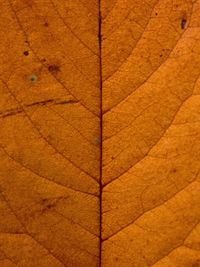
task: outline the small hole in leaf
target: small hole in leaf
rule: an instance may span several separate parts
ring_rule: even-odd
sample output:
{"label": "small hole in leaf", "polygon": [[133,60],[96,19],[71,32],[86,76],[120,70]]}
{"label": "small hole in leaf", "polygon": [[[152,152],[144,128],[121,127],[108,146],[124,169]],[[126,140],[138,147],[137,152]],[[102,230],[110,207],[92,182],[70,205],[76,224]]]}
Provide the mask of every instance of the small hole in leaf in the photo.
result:
{"label": "small hole in leaf", "polygon": [[24,56],[28,56],[29,55],[29,51],[25,51],[23,52]]}

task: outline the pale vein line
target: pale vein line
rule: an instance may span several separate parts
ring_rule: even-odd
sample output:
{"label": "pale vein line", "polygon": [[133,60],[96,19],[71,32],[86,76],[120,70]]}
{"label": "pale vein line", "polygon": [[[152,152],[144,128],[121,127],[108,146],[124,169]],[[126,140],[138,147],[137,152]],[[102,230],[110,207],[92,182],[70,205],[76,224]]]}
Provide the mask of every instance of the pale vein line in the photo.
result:
{"label": "pale vein line", "polygon": [[113,137],[113,138],[119,134],[119,133],[128,128],[131,128],[133,123],[137,120],[135,119],[137,119],[142,116],[143,112],[145,112],[148,108],[152,107],[155,103],[154,102],[148,105],[140,112],[139,113],[136,117],[134,117],[133,121],[130,122],[129,120],[129,122],[126,126],[120,129],[120,130],[109,136],[103,140],[104,142],[107,141]]}
{"label": "pale vein line", "polygon": [[97,181],[97,178],[96,178],[86,171],[84,170],[73,162],[63,154],[54,146],[50,143],[46,137],[42,134],[40,130],[33,121],[29,115],[28,115],[23,106],[20,102],[16,97],[15,95],[9,88],[5,82],[6,81],[2,81],[5,85],[5,86],[10,94],[15,100],[16,102],[23,111],[26,117],[35,130],[37,131],[42,140],[43,140],[58,154],[63,158],[69,162],[75,167],[79,170],[86,174],[92,179],[95,181]]}
{"label": "pale vein line", "polygon": [[85,5],[82,1],[83,0],[76,0],[80,3],[81,3],[82,6],[86,9],[92,14],[94,15],[92,16],[96,16],[96,15],[92,10],[88,8],[89,7]]}
{"label": "pale vein line", "polygon": [[50,255],[57,260],[64,266],[65,266],[64,262],[61,260],[52,252],[47,248],[39,241],[32,235],[28,231],[26,227],[21,221],[16,213],[13,209],[11,205],[10,206],[10,202],[6,199],[5,194],[2,194],[2,198],[3,197],[5,202],[9,208],[12,213],[16,218],[21,225],[24,231],[24,233],[32,239],[43,248],[50,254],[48,255]]}
{"label": "pale vein line", "polygon": [[1,250],[0,251],[4,256],[6,258],[2,259],[1,257],[0,262],[5,260],[6,259],[10,261],[12,263],[14,264],[12,265],[19,267],[19,265],[18,264],[14,262],[15,261],[6,254],[8,253],[5,253],[5,252],[2,246],[1,245]]}
{"label": "pale vein line", "polygon": [[20,224],[21,225],[24,232],[26,234],[33,239],[33,240],[47,251],[48,251],[48,252],[51,256],[57,260],[64,266],[66,265],[55,255],[47,248],[45,247],[37,240],[27,231],[26,227],[21,221],[16,213],[13,209],[11,205],[10,206],[10,202],[6,199],[5,194],[3,194],[1,193],[2,196],[4,200],[11,212],[16,218],[17,220]]}
{"label": "pale vein line", "polygon": [[[63,214],[61,212],[57,211],[56,207],[52,207],[49,212],[53,212],[52,211],[56,214],[61,217],[65,220],[71,223],[76,225],[82,229],[80,230],[83,230],[95,237],[98,237],[98,235],[91,232],[86,228],[79,223],[75,221],[72,219],[71,219]],[[37,214],[38,215],[44,213],[45,213],[45,208],[46,208],[44,205],[44,209],[39,210],[39,209],[35,211],[35,214],[33,216]],[[56,204],[60,201],[62,200],[58,198],[55,203]],[[34,204],[31,206],[29,206],[30,211],[35,205]],[[48,199],[48,200],[57,199],[55,198],[50,198],[52,199]],[[63,196],[63,202],[64,200],[65,196],[64,198]],[[47,211],[46,212],[47,214]]]}
{"label": "pale vein line", "polygon": [[[136,88],[134,89],[136,90],[132,91],[124,98],[119,102],[113,106],[109,109],[104,112],[104,115],[109,112],[110,112],[119,105],[127,100],[127,98],[131,96],[134,93],[142,86],[154,75],[156,71],[158,71],[163,64],[165,64],[165,62],[169,59],[170,55],[174,52],[174,50],[184,34],[187,30],[189,28],[189,24],[185,31],[182,32],[174,45],[174,46],[165,60],[153,71],[152,72],[150,75],[148,75],[146,79]],[[189,16],[192,16],[192,12],[191,15]],[[141,37],[140,40],[142,37],[141,35]],[[139,40],[138,41],[139,43]]]}
{"label": "pale vein line", "polygon": [[27,166],[21,162],[18,161],[7,152],[5,148],[1,145],[0,146],[0,147],[4,152],[12,161],[29,171],[37,176],[54,184],[62,187],[65,189],[71,190],[77,193],[80,193],[93,196],[94,197],[98,196],[92,193],[87,192],[76,189],[73,188],[65,185],[54,180],[52,180],[49,178],[40,174],[31,168]]}
{"label": "pale vein line", "polygon": [[136,43],[133,47],[129,54],[121,63],[116,70],[109,75],[104,81],[105,82],[110,79],[111,79],[114,74],[119,71],[119,69],[123,66],[121,65],[125,64],[128,59],[133,53],[135,49],[143,37],[146,30],[150,22],[150,20],[156,5],[158,4],[160,0],[157,0],[157,2],[155,4],[152,8],[152,10],[150,16],[149,16],[150,18],[143,31],[143,32],[140,37]]}
{"label": "pale vein line", "polygon": [[168,256],[169,256],[170,253],[182,246],[184,246],[184,243],[190,234],[197,226],[200,222],[200,221],[198,221],[187,234],[184,238],[182,242],[180,243],[182,244],[176,245],[178,246],[172,248],[169,252],[156,261],[150,266],[148,267],[153,267],[153,266],[164,258]]}
{"label": "pale vein line", "polygon": [[[49,110],[55,114],[63,120],[68,125],[73,128],[76,132],[80,134],[83,139],[88,142],[91,146],[96,147],[96,144],[92,143],[90,139],[89,139],[79,130],[67,121],[64,116],[61,115],[60,112],[56,111],[53,107],[52,109],[51,106],[59,105],[60,103],[50,99],[51,100],[46,100],[47,103],[45,103],[45,101],[38,102],[27,104],[24,105],[25,108],[30,109],[34,106],[38,106],[47,108]],[[21,113],[23,113],[23,110],[21,110],[17,108],[18,109],[11,109],[3,110],[3,112],[0,112],[0,119],[5,118],[11,116],[15,116]],[[67,101],[66,104],[68,104]],[[69,103],[70,105],[70,102]]]}
{"label": "pale vein line", "polygon": [[72,34],[81,44],[95,55],[96,56],[100,56],[95,52],[77,35],[76,34],[71,28],[65,21],[64,18],[63,18],[58,10],[56,5],[53,0],[50,0],[50,2],[54,8],[55,11],[57,15],[61,20],[66,27]]}
{"label": "pale vein line", "polygon": [[111,13],[117,4],[118,2],[118,0],[115,0],[115,2],[110,10],[107,14],[103,19],[104,22]]}
{"label": "pale vein line", "polygon": [[170,197],[170,198],[164,201],[160,204],[157,205],[141,214],[131,222],[126,225],[115,232],[106,238],[103,239],[103,241],[106,241],[113,237],[119,233],[123,231],[127,228],[133,225],[137,220],[141,218],[146,214],[166,204],[166,203],[174,198],[180,193],[184,191],[194,183],[198,182],[196,181],[199,174],[199,170],[194,179],[185,186],[180,190],[175,193],[171,196]]}
{"label": "pale vein line", "polygon": [[[154,71],[151,76],[149,76],[138,88],[137,87],[135,91],[130,93],[125,99],[114,106],[109,110],[104,113],[104,117],[106,114],[106,113],[110,112],[114,112],[113,109],[120,104],[122,104],[126,102],[127,98],[131,97],[132,93],[133,94],[141,88],[155,73]],[[113,138],[119,134],[119,133],[128,128],[131,128],[132,126],[132,124],[138,117],[142,115],[142,113],[145,109],[139,114],[139,116],[136,116],[131,123],[129,121],[129,124],[128,124],[122,128],[114,134],[110,136],[103,140],[105,141],[111,139],[113,136]],[[168,61],[166,60],[170,60],[169,56],[158,68],[156,71],[158,71],[163,65],[164,64]],[[171,52],[170,54],[173,53],[174,50],[178,44],[181,40],[182,39],[179,39],[174,48]],[[148,108],[150,106],[152,106],[150,105],[148,106],[146,107]]]}
{"label": "pale vein line", "polygon": [[[16,218],[20,225],[21,225],[24,232],[24,233],[25,234],[30,237],[37,243],[42,247],[46,249],[49,253],[51,255],[61,263],[65,265],[57,256],[46,247],[37,239],[28,231],[26,226],[20,219],[18,215],[14,210],[12,206],[8,200],[5,195],[5,193],[0,192],[2,196],[2,197],[7,205],[11,212]],[[85,252],[93,257],[97,257],[97,256],[92,254],[92,253],[85,249],[81,248],[75,244],[71,244],[71,245],[80,250]],[[58,214],[62,217],[66,219],[66,217],[64,215],[57,213]],[[87,230],[82,227],[86,232]],[[91,234],[95,236],[94,234],[90,233]],[[76,223],[76,224],[80,226],[80,225]],[[23,234],[23,233],[19,233],[22,234]]]}
{"label": "pale vein line", "polygon": [[80,134],[83,139],[85,139],[85,141],[87,141],[91,146],[96,147],[96,144],[92,143],[90,139],[89,139],[82,133],[81,132],[81,131],[76,128],[65,119],[64,116],[63,116],[58,112],[52,108],[50,107],[45,107],[47,108],[54,112],[55,114],[63,120],[76,131]]}
{"label": "pale vein line", "polygon": [[[18,25],[24,35],[24,37],[26,41],[29,48],[32,52],[35,57],[45,69],[47,69],[46,65],[42,62],[35,52],[30,43],[28,39],[28,37],[14,9],[13,8],[12,4],[11,4],[10,0],[8,0],[9,5],[14,15]],[[80,101],[80,102],[82,106],[96,117],[98,117],[98,114],[88,108],[81,100],[77,99],[77,97],[66,87],[64,83],[60,80],[51,72],[50,73],[50,74],[62,87],[63,88],[73,97],[74,97],[75,100]],[[73,61],[70,60],[73,64],[76,69],[85,77],[81,71],[74,65]]]}
{"label": "pale vein line", "polygon": [[[132,168],[135,166],[146,157],[148,156],[148,155],[151,151],[159,142],[165,135],[167,131],[170,127],[179,111],[180,111],[185,102],[187,102],[189,98],[193,96],[193,92],[180,104],[180,105],[172,118],[170,122],[168,127],[166,127],[166,128],[154,145],[147,151],[148,152],[144,154],[144,156],[133,165],[130,166],[127,170],[120,174],[119,175],[109,182],[105,184],[104,183],[104,187],[113,182],[130,170]],[[194,83],[193,90],[194,91],[195,86],[197,81],[199,77],[198,75],[198,77]]]}
{"label": "pale vein line", "polygon": [[166,133],[169,128],[173,123],[173,120],[174,122],[176,116],[181,109],[184,104],[192,97],[195,89],[196,84],[199,78],[199,75],[198,75],[194,82],[194,83],[191,94],[181,103],[171,120],[171,122],[170,122],[168,127],[165,130],[158,140],[140,160],[136,163],[128,168],[126,171],[119,175],[109,182],[105,184],[104,183],[104,187],[109,184],[111,183],[120,177],[127,172],[142,160],[144,159],[159,142]]}
{"label": "pale vein line", "polygon": [[[110,32],[108,37],[103,39],[105,40],[103,41],[109,40],[116,31],[120,29],[120,27],[122,27],[125,22],[129,17],[129,16],[133,10],[135,8],[131,8],[128,13],[123,20],[114,28],[116,29],[112,29],[114,30]],[[139,24],[139,22],[135,21],[134,22],[135,24],[141,28],[143,28],[143,31],[141,32],[141,36],[145,30],[146,26],[147,24],[148,26],[148,20],[146,23],[145,27]],[[154,10],[154,8],[156,5],[156,4],[151,7],[149,8],[152,9]],[[149,20],[151,18],[152,12],[151,12],[149,16]],[[103,55],[106,57],[109,55],[107,54]],[[160,0],[156,1],[158,2]],[[147,4],[148,6],[150,5],[148,4]],[[132,50],[134,48],[133,46]],[[122,63],[123,65],[123,62]]]}

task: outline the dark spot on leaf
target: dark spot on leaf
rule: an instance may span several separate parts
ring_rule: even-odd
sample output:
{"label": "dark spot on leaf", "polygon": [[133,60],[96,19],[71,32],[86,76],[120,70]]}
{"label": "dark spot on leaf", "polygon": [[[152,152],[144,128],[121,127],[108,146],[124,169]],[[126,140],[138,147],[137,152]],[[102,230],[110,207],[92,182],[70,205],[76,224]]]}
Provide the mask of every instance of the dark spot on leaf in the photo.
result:
{"label": "dark spot on leaf", "polygon": [[43,208],[42,211],[45,212],[47,210],[54,208],[56,205],[56,201],[53,199],[48,199],[44,198],[43,200],[42,198],[42,204]]}
{"label": "dark spot on leaf", "polygon": [[35,74],[33,74],[29,76],[29,80],[32,82],[37,82],[38,78]]}
{"label": "dark spot on leaf", "polygon": [[55,104],[61,105],[70,104],[75,104],[80,102],[76,100],[62,100],[64,101],[60,101]]}
{"label": "dark spot on leaf", "polygon": [[200,259],[196,260],[193,264],[192,267],[200,267]]}
{"label": "dark spot on leaf", "polygon": [[176,167],[175,169],[174,167],[172,170],[173,173],[176,173],[177,171]]}
{"label": "dark spot on leaf", "polygon": [[157,16],[158,14],[156,11],[155,15]]}
{"label": "dark spot on leaf", "polygon": [[187,22],[187,21],[184,17],[181,21],[181,29],[185,29]]}
{"label": "dark spot on leaf", "polygon": [[44,106],[42,105],[46,105],[50,103],[53,103],[55,101],[53,99],[49,99],[49,100],[40,101],[31,103],[32,104],[28,104],[25,106],[29,107],[39,105]]}
{"label": "dark spot on leaf", "polygon": [[161,57],[164,55],[160,54],[160,58]]}
{"label": "dark spot on leaf", "polygon": [[29,55],[29,51],[24,51],[23,55],[24,53],[24,56],[28,56]]}
{"label": "dark spot on leaf", "polygon": [[54,207],[55,206],[52,202],[52,204],[49,203],[46,207],[48,208],[46,209],[50,209]]}
{"label": "dark spot on leaf", "polygon": [[43,57],[42,62],[46,62],[46,59],[44,58]]}
{"label": "dark spot on leaf", "polygon": [[47,23],[46,21],[44,24],[45,27],[48,27],[49,25],[48,21]]}
{"label": "dark spot on leaf", "polygon": [[50,64],[48,68],[49,72],[54,73],[58,73],[60,71],[60,67],[58,65],[54,64],[51,65]]}

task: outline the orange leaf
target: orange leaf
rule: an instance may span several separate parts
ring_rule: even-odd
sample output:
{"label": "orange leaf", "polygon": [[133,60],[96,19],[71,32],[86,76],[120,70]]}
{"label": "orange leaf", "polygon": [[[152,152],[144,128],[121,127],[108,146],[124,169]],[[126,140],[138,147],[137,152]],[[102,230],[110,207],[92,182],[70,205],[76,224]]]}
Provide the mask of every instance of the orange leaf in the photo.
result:
{"label": "orange leaf", "polygon": [[9,0],[0,2],[1,13],[0,24],[1,37],[0,50],[1,63],[0,74],[0,215],[0,266],[5,267],[98,267],[189,267],[200,266],[200,125],[200,0],[66,0]]}

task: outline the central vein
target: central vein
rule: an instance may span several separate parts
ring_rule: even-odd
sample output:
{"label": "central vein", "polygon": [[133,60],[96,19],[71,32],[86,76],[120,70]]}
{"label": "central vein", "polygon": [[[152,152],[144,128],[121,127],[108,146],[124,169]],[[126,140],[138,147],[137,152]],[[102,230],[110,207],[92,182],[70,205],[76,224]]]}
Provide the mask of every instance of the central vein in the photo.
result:
{"label": "central vein", "polygon": [[100,167],[99,174],[100,172],[99,185],[99,191],[100,189],[99,196],[99,214],[100,218],[99,229],[99,266],[101,267],[102,263],[102,192],[103,188],[102,179],[102,151],[103,145],[102,147],[103,129],[103,120],[102,103],[102,99],[103,95],[102,90],[102,23],[101,4],[101,0],[99,0],[98,5],[99,10],[98,21],[98,32],[99,52],[99,78],[100,98]]}

